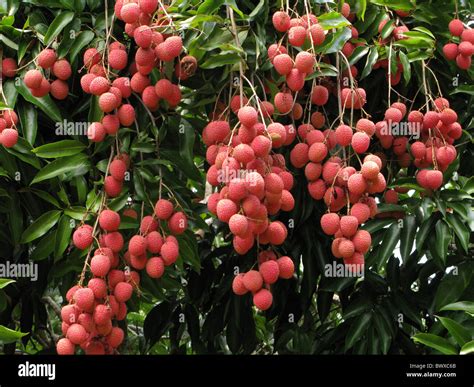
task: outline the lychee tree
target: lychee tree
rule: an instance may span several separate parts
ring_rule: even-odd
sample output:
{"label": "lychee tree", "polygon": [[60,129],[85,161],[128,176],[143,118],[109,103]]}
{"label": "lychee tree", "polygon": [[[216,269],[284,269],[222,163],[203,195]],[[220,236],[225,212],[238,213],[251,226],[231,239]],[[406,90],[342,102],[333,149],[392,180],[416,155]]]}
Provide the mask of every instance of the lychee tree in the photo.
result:
{"label": "lychee tree", "polygon": [[0,280],[0,342],[5,353],[172,353],[452,354],[473,352],[473,251],[472,102],[474,90],[471,60],[474,46],[470,4],[438,1],[238,1],[58,1],[50,0],[0,3],[1,24],[0,143],[1,243],[2,261],[36,266],[38,279]]}

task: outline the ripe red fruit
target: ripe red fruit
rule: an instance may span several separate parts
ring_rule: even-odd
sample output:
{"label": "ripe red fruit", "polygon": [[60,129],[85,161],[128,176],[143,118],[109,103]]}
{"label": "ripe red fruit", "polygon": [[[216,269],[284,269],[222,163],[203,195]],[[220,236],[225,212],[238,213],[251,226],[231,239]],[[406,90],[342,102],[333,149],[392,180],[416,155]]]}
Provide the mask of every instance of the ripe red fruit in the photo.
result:
{"label": "ripe red fruit", "polygon": [[95,142],[100,142],[104,140],[106,133],[106,132],[102,124],[98,122],[94,122],[89,126],[88,130],[87,135],[90,141]]}
{"label": "ripe red fruit", "polygon": [[106,176],[104,180],[104,188],[107,195],[111,197],[115,197],[119,196],[122,190],[123,186],[123,185],[122,181],[117,180],[112,176]]}
{"label": "ripe red fruit", "polygon": [[258,271],[254,270],[251,270],[243,275],[243,284],[247,290],[248,290],[254,293],[258,291],[262,288],[263,284],[263,280],[262,276]]}
{"label": "ripe red fruit", "polygon": [[369,232],[365,230],[358,230],[354,236],[352,238],[352,242],[356,251],[360,253],[364,254],[370,249],[371,241],[371,236]]}
{"label": "ripe red fruit", "polygon": [[358,220],[355,216],[349,215],[345,216],[342,216],[340,220],[340,229],[342,233],[345,237],[349,237],[353,236],[356,232],[359,224]]}
{"label": "ripe red fruit", "polygon": [[109,172],[111,176],[115,179],[119,181],[123,181],[127,170],[127,167],[124,161],[120,159],[114,159],[111,163],[109,168]]}
{"label": "ripe red fruit", "polygon": [[367,160],[368,161],[364,161],[364,162],[361,169],[362,176],[366,179],[372,180],[373,179],[377,178],[378,175],[380,171],[380,167],[379,166],[375,161]]}
{"label": "ripe red fruit", "polygon": [[369,219],[370,215],[371,215],[369,206],[363,203],[356,203],[352,206],[350,214],[355,217],[356,217],[360,225],[364,223]]}
{"label": "ripe red fruit", "polygon": [[117,105],[117,100],[114,94],[110,93],[111,92],[106,92],[99,97],[99,101],[98,102],[100,110],[106,113],[108,113],[115,109]]}
{"label": "ripe red fruit", "polygon": [[41,51],[37,58],[37,62],[39,66],[45,69],[48,69],[52,67],[56,61],[57,57],[56,52],[52,49],[43,49],[45,50]]}
{"label": "ripe red fruit", "polygon": [[10,148],[16,145],[18,140],[18,133],[15,129],[9,128],[3,130],[0,134],[0,144],[7,148]]}
{"label": "ripe red fruit", "polygon": [[129,243],[129,247],[128,249],[131,255],[139,256],[145,254],[146,250],[146,241],[144,237],[140,235],[135,235],[130,239]]}
{"label": "ripe red fruit", "polygon": [[329,92],[327,88],[323,86],[320,85],[316,85],[312,90],[311,95],[311,102],[316,105],[321,106],[325,105],[328,101],[329,96]]}
{"label": "ripe red fruit", "polygon": [[84,225],[79,227],[74,231],[73,236],[73,242],[76,247],[77,248],[82,250],[88,247],[92,244],[93,239],[92,232],[92,227],[88,225]]}
{"label": "ripe red fruit", "polygon": [[464,30],[464,26],[461,20],[457,19],[452,19],[454,20],[451,20],[448,26],[449,28],[449,30],[452,36],[461,36]]}
{"label": "ripe red fruit", "polygon": [[443,175],[441,171],[437,170],[429,170],[426,174],[426,187],[435,190],[441,187],[441,186],[443,182]]}
{"label": "ripe red fruit", "polygon": [[257,123],[258,119],[258,114],[254,107],[248,106],[246,106],[239,109],[238,114],[238,118],[241,124],[246,126],[248,127],[252,127]]}
{"label": "ripe red fruit", "polygon": [[148,275],[152,278],[161,278],[164,273],[165,268],[163,259],[159,257],[151,257],[147,262],[146,267],[146,271]]}
{"label": "ripe red fruit", "polygon": [[12,58],[4,58],[2,61],[2,71],[1,73],[3,77],[11,78],[15,76],[17,71],[17,66],[16,61]]}
{"label": "ripe red fruit", "polygon": [[461,35],[461,40],[464,41],[471,42],[469,43],[474,44],[474,29],[470,28],[464,30]]}
{"label": "ripe red fruit", "polygon": [[340,225],[340,221],[339,216],[335,213],[327,213],[322,216],[320,220],[321,226],[323,231],[328,235],[334,235],[339,229]]}
{"label": "ripe red fruit", "polygon": [[122,126],[130,126],[134,123],[135,119],[135,111],[132,105],[128,104],[123,104],[118,110],[118,117]]}
{"label": "ripe red fruit", "polygon": [[73,324],[68,328],[66,336],[67,336],[67,340],[68,338],[72,344],[74,344],[78,345],[84,343],[87,339],[88,334],[82,325],[75,323],[77,324]]}
{"label": "ripe red fruit", "polygon": [[253,302],[255,306],[259,309],[263,311],[268,310],[271,306],[273,301],[273,297],[271,293],[271,292],[266,289],[262,289],[253,295]]}
{"label": "ripe red fruit", "polygon": [[168,222],[168,226],[170,230],[171,233],[175,235],[180,235],[185,232],[188,226],[188,223],[186,215],[182,212],[175,212],[171,217]]}
{"label": "ripe red fruit", "polygon": [[464,56],[472,56],[474,53],[474,46],[471,42],[467,41],[464,41],[460,43],[458,47],[459,53]]}
{"label": "ripe red fruit", "polygon": [[80,288],[74,293],[74,297],[73,298],[77,307],[84,311],[90,311],[92,308],[94,304],[94,297],[95,299],[94,292],[89,288]]}
{"label": "ripe red fruit", "polygon": [[303,45],[306,39],[306,30],[304,27],[300,26],[294,26],[289,29],[288,34],[288,40],[290,44],[294,46],[299,47]]}
{"label": "ripe red fruit", "polygon": [[281,92],[279,92],[275,95],[274,104],[278,111],[282,114],[287,114],[292,110],[293,104],[293,96],[289,93]]}
{"label": "ripe red fruit", "polygon": [[290,19],[289,15],[285,12],[281,11],[278,11],[273,14],[272,18],[272,22],[275,29],[280,32],[286,32],[290,27]]}
{"label": "ripe red fruit", "polygon": [[259,270],[264,282],[267,284],[272,284],[276,282],[278,280],[280,272],[278,262],[274,260],[271,260],[264,262],[260,265]]}
{"label": "ripe red fruit", "polygon": [[309,29],[309,35],[313,45],[318,46],[322,44],[324,42],[325,38],[325,32],[323,28],[320,24],[313,24]]}
{"label": "ripe red fruit", "polygon": [[310,54],[311,53],[305,51],[301,51],[296,55],[295,62],[295,67],[302,73],[307,74],[311,74],[313,71],[314,66],[315,62],[315,58],[314,55]]}
{"label": "ripe red fruit", "polygon": [[29,88],[34,88],[32,89],[38,88],[40,87],[43,77],[42,73],[38,70],[30,70],[25,74],[24,81],[25,85]]}
{"label": "ripe red fruit", "polygon": [[237,295],[243,295],[247,293],[248,291],[243,282],[244,273],[241,273],[235,276],[232,284],[232,288],[233,292]]}
{"label": "ripe red fruit", "polygon": [[247,219],[245,216],[238,214],[233,214],[229,220],[229,227],[231,232],[235,235],[242,236],[246,235],[248,230],[249,224]]}
{"label": "ripe red fruit", "polygon": [[294,264],[291,258],[287,256],[283,256],[276,260],[278,261],[277,262],[279,267],[279,277],[285,279],[289,279],[293,276],[294,272]]}
{"label": "ripe red fruit", "polygon": [[301,72],[296,68],[293,68],[290,72],[286,77],[287,86],[293,91],[297,91],[301,90],[304,86],[305,74]]}
{"label": "ripe red fruit", "polygon": [[237,213],[238,209],[236,203],[229,199],[222,199],[218,202],[217,206],[217,210],[216,208],[218,218],[222,221],[227,223],[233,215]]}
{"label": "ripe red fruit", "polygon": [[69,93],[69,88],[68,84],[64,81],[59,79],[57,79],[52,82],[50,86],[50,90],[51,94],[55,99],[62,100],[66,99]]}
{"label": "ripe red fruit", "polygon": [[100,76],[96,76],[90,83],[89,90],[91,94],[98,96],[108,91],[110,87],[109,84],[108,80],[104,77]]}
{"label": "ripe red fruit", "polygon": [[126,23],[132,24],[137,22],[139,18],[140,14],[140,8],[138,4],[136,3],[127,3],[122,6],[120,13],[120,18]]}
{"label": "ripe red fruit", "polygon": [[293,61],[289,55],[287,54],[280,54],[276,56],[275,56],[273,60],[273,64],[274,66],[276,71],[281,75],[288,75],[291,71],[293,68]]}
{"label": "ripe red fruit", "polygon": [[356,132],[353,136],[351,142],[353,148],[356,153],[363,153],[367,151],[369,147],[370,143],[370,137],[364,132]]}
{"label": "ripe red fruit", "polygon": [[120,223],[120,217],[118,213],[114,211],[110,210],[104,210],[100,213],[99,218],[99,224],[102,229],[106,231],[114,231],[118,230]]}
{"label": "ripe red fruit", "polygon": [[108,62],[111,67],[112,68],[116,70],[122,70],[126,68],[128,63],[128,56],[126,51],[117,49],[109,52],[108,58]]}
{"label": "ripe red fruit", "polygon": [[179,255],[179,248],[176,242],[166,240],[161,249],[161,256],[164,262],[165,266],[168,266],[174,263],[177,259]]}
{"label": "ripe red fruit", "polygon": [[94,65],[99,63],[101,58],[100,54],[96,48],[89,48],[84,52],[83,59],[83,60],[85,67],[89,68]]}
{"label": "ripe red fruit", "polygon": [[168,200],[164,199],[159,199],[155,205],[155,214],[159,220],[166,220],[170,218],[173,212],[174,208],[173,204]]}
{"label": "ripe red fruit", "polygon": [[343,124],[337,127],[335,133],[336,137],[336,141],[339,145],[343,146],[347,146],[351,143],[353,134],[352,129],[348,126]]}
{"label": "ripe red fruit", "polygon": [[459,68],[464,70],[468,70],[471,66],[472,61],[471,57],[467,57],[462,55],[458,55],[456,58],[456,62]]}
{"label": "ripe red fruit", "polygon": [[88,288],[92,290],[94,297],[98,299],[105,298],[107,294],[107,287],[106,283],[103,279],[99,278],[91,278],[88,283]]}
{"label": "ripe red fruit", "polygon": [[111,267],[110,259],[109,257],[105,255],[99,254],[100,255],[95,255],[91,260],[90,265],[91,271],[94,275],[98,277],[102,277],[106,276],[109,271]]}
{"label": "ripe red fruit", "polygon": [[74,355],[75,351],[75,346],[69,339],[65,338],[61,338],[56,344],[56,350],[59,356],[60,355]]}
{"label": "ripe red fruit", "polygon": [[69,79],[72,74],[72,70],[70,65],[68,61],[65,59],[61,59],[57,61],[56,61],[53,66],[53,74],[59,79],[64,81],[65,80]]}
{"label": "ripe red fruit", "polygon": [[126,282],[120,282],[115,286],[114,291],[114,295],[117,301],[120,302],[124,302],[128,301],[131,297],[133,292],[133,288],[132,285]]}
{"label": "ripe red fruit", "polygon": [[447,44],[443,46],[443,51],[444,55],[447,60],[455,60],[459,52],[458,47],[458,45],[454,43],[447,43]]}

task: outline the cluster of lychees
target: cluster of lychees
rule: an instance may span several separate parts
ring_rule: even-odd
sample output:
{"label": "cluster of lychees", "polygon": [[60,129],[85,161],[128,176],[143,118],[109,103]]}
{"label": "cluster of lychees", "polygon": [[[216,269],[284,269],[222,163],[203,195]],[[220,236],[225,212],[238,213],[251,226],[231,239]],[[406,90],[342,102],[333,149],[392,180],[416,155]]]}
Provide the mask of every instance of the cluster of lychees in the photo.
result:
{"label": "cluster of lychees", "polygon": [[[157,110],[161,101],[165,101],[170,109],[177,106],[181,100],[181,91],[178,85],[173,83],[161,72],[162,78],[152,85],[151,72],[156,68],[161,69],[162,64],[166,62],[173,62],[181,53],[183,48],[181,36],[160,32],[159,29],[170,29],[170,23],[169,15],[165,15],[165,11],[156,0],[140,1],[129,1],[125,2],[118,0],[115,5],[115,13],[118,19],[125,22],[125,31],[133,39],[136,46],[129,50],[135,51],[134,61],[129,64],[129,54],[125,45],[117,41],[110,44],[107,49],[107,55],[103,55],[95,48],[89,48],[84,54],[84,64],[88,71],[81,79],[81,85],[84,91],[99,97],[98,103],[101,110],[105,114],[101,122],[94,123],[90,126],[89,133],[90,139],[95,142],[101,142],[107,135],[115,135],[121,126],[127,127],[133,124],[135,120],[135,111],[132,105],[123,101],[135,93],[141,96],[143,104],[151,111]],[[181,61],[177,61],[175,68],[175,73],[178,79],[186,79],[195,72],[197,64],[196,59],[190,56],[185,56]],[[121,71],[126,70],[128,65],[128,73],[119,77]]]}
{"label": "cluster of lychees", "polygon": [[43,75],[42,71],[38,69],[32,69],[27,71],[24,77],[24,83],[29,88],[32,95],[39,98],[43,97],[50,93],[55,98],[59,100],[63,100],[67,98],[69,91],[69,87],[67,81],[72,75],[72,71],[71,66],[67,59],[63,58],[59,59],[55,50],[50,48],[46,48],[37,56],[37,65],[46,72],[51,73],[47,75],[53,75],[57,78],[50,82],[47,77]]}
{"label": "cluster of lychees", "polygon": [[[145,270],[149,277],[157,279],[163,276],[166,267],[175,263],[179,256],[179,245],[176,237],[184,232],[188,226],[187,216],[181,211],[176,211],[172,201],[160,198],[155,206],[153,215],[144,216],[141,221],[139,232],[127,241],[120,230],[121,216],[115,211],[105,208],[100,209],[97,220],[101,232],[96,236],[96,227],[83,223],[73,232],[73,243],[77,249],[92,249],[95,243],[98,247],[87,261],[78,284],[70,289],[66,296],[69,304],[63,307],[61,315],[63,320],[62,330],[65,337],[57,341],[58,354],[74,354],[78,345],[87,354],[114,354],[124,338],[124,331],[114,324],[126,318],[127,310],[126,304],[140,284],[140,271]],[[108,45],[107,56],[102,56],[96,48],[88,48],[84,54],[84,65],[88,72],[80,79],[84,92],[98,96],[99,109],[105,114],[100,122],[92,123],[87,131],[91,141],[100,142],[108,135],[116,135],[120,126],[131,126],[135,120],[135,110],[131,104],[122,102],[134,92],[140,95],[145,106],[153,111],[157,109],[160,100],[164,100],[173,108],[181,101],[180,87],[163,78],[152,87],[149,74],[156,67],[160,67],[162,62],[171,62],[183,51],[180,36],[162,34],[155,29],[168,25],[169,17],[157,22],[151,21],[162,16],[163,9],[158,9],[158,1],[152,0],[136,2],[118,0],[115,5],[116,16],[127,23],[125,29],[128,35],[134,39],[137,46],[134,62],[128,67],[131,78],[113,73],[107,70],[122,71],[128,66],[128,55],[125,46],[117,41]],[[104,182],[104,190],[108,198],[120,196],[130,163],[129,154],[121,153],[111,161]],[[176,75],[180,80],[189,77],[196,70],[196,59],[186,56],[176,65]],[[130,208],[123,211],[122,216],[138,218],[137,212]],[[82,285],[89,267],[91,275],[86,287]]]}
{"label": "cluster of lychees", "polygon": [[18,140],[18,132],[16,128],[18,121],[18,117],[14,110],[9,109],[0,110],[0,144],[7,148],[15,146]]}
{"label": "cluster of lychees", "polygon": [[[274,109],[272,104],[266,101],[261,102],[257,109],[249,105],[241,107],[240,95],[231,100],[231,108],[238,117],[238,123],[232,131],[227,120],[218,119],[210,122],[205,128],[202,135],[204,143],[208,146],[206,157],[210,167],[207,174],[207,181],[214,187],[219,187],[219,191],[211,194],[208,200],[208,207],[211,212],[217,215],[218,219],[228,224],[233,237],[233,246],[238,254],[246,254],[255,244],[281,246],[288,235],[286,226],[281,221],[271,221],[269,217],[275,215],[280,211],[291,211],[294,207],[294,199],[290,191],[293,186],[293,176],[286,170],[285,161],[281,154],[271,154],[273,149],[278,149],[293,142],[296,134],[292,126],[287,126],[274,122],[266,125],[265,120],[270,117]],[[247,289],[255,294],[254,301],[258,308],[264,310],[271,306],[271,294],[267,289],[262,289],[263,283],[269,285],[277,280],[269,282],[263,276],[252,287]],[[283,270],[285,278],[294,271],[292,266]],[[259,272],[250,271],[250,276],[260,276]],[[248,100],[244,97],[242,104],[248,104]],[[236,277],[236,281],[240,281],[240,277]],[[279,271],[275,272],[277,279]],[[290,264],[284,259],[286,265]]]}
{"label": "cluster of lychees", "polygon": [[[18,131],[16,130],[16,126],[18,122],[18,117],[14,110],[10,109],[4,109],[0,111],[0,144],[7,148],[10,148],[17,144],[18,138]],[[3,58],[2,61],[2,67],[1,72],[2,78],[11,78],[15,76],[17,72],[17,64],[14,58]]]}
{"label": "cluster of lychees", "polygon": [[453,19],[449,24],[449,30],[454,41],[446,44],[443,47],[443,52],[447,60],[453,61],[455,60],[457,65],[460,69],[467,70],[471,67],[472,61],[472,57],[474,53],[474,29],[466,28],[461,20],[457,19]]}
{"label": "cluster of lychees", "polygon": [[[99,247],[95,250],[89,264],[91,276],[86,286],[82,286],[82,280],[68,291],[66,298],[69,304],[62,308],[62,331],[65,337],[58,341],[57,350],[59,354],[74,354],[77,344],[87,354],[113,354],[124,339],[124,332],[113,323],[125,319],[127,312],[126,304],[140,284],[140,275],[138,271],[145,269],[150,278],[160,278],[164,273],[165,267],[173,264],[179,256],[179,246],[175,235],[181,235],[187,228],[187,219],[183,212],[175,212],[173,203],[165,199],[159,199],[156,204],[154,214],[143,218],[140,225],[140,233],[129,238],[127,250],[123,253],[125,242],[124,237],[119,230],[121,221],[119,213],[109,209],[103,209],[98,216],[98,223],[102,232],[97,239]],[[94,242],[94,229],[91,225],[83,224],[77,228],[73,234],[73,243],[79,249],[90,249]],[[136,212],[130,209],[123,212],[123,216],[137,217]],[[125,268],[121,269],[121,256],[126,264]],[[171,233],[166,236],[165,231]]]}

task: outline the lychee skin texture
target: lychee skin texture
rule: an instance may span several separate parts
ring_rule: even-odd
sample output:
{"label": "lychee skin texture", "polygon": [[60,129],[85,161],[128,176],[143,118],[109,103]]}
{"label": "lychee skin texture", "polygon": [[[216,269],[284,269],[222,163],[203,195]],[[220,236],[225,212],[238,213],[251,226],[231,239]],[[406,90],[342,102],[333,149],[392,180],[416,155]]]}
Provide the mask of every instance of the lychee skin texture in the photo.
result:
{"label": "lychee skin texture", "polygon": [[356,132],[353,136],[351,142],[351,144],[355,152],[359,154],[364,153],[368,150],[370,143],[370,137],[364,132]]}
{"label": "lychee skin texture", "polygon": [[188,223],[186,215],[182,212],[175,212],[170,218],[168,222],[168,226],[172,234],[176,235],[180,235],[185,232],[188,226]]}
{"label": "lychee skin texture", "polygon": [[446,59],[449,60],[455,60],[459,52],[458,47],[458,45],[454,43],[447,43],[447,44],[443,46],[443,53]]}
{"label": "lychee skin texture", "polygon": [[90,226],[80,226],[73,234],[73,242],[76,247],[81,250],[82,250],[90,246],[93,242],[92,229]]}
{"label": "lychee skin texture", "polygon": [[3,130],[0,134],[0,144],[7,148],[10,148],[16,145],[18,140],[18,132],[14,129],[8,128]]}
{"label": "lychee skin texture", "polygon": [[233,292],[237,295],[243,295],[247,293],[248,291],[243,282],[243,279],[244,275],[242,272],[234,277],[234,279],[232,283],[232,288]]}
{"label": "lychee skin texture", "polygon": [[292,278],[295,269],[294,268],[294,264],[291,258],[287,256],[283,256],[276,260],[278,261],[277,262],[279,267],[279,277],[284,279],[288,279]]}
{"label": "lychee skin texture", "polygon": [[170,242],[166,241],[163,245],[161,249],[161,256],[164,262],[165,266],[169,266],[174,263],[178,259],[179,255],[179,249],[177,244]]}
{"label": "lychee skin texture", "polygon": [[251,127],[257,123],[258,119],[258,114],[254,107],[248,106],[246,106],[239,109],[238,113],[238,117],[241,124],[248,127]]}
{"label": "lychee skin texture", "polygon": [[114,295],[117,301],[120,302],[126,302],[131,298],[133,291],[133,286],[126,282],[119,282],[115,287],[114,291]]}
{"label": "lychee skin texture", "polygon": [[259,309],[263,311],[268,310],[271,306],[273,301],[273,297],[270,291],[266,289],[262,289],[253,295],[253,302],[255,306]]}
{"label": "lychee skin texture", "polygon": [[321,226],[324,232],[328,235],[333,235],[339,230],[340,224],[340,220],[339,216],[335,213],[327,213],[322,216],[320,222],[321,222]]}
{"label": "lychee skin texture", "polygon": [[259,268],[259,271],[263,279],[266,284],[272,284],[276,282],[278,280],[280,272],[278,262],[273,260],[271,260],[262,263]]}
{"label": "lychee skin texture", "polygon": [[74,293],[74,297],[73,298],[76,304],[81,310],[88,311],[93,307],[94,303],[94,298],[95,298],[94,294],[92,290],[88,288],[80,288]]}
{"label": "lychee skin texture", "polygon": [[233,214],[235,215],[232,215],[229,221],[229,227],[231,232],[235,235],[242,236],[246,235],[246,234],[248,230],[248,221],[246,217],[242,215],[238,214]]}
{"label": "lychee skin texture", "polygon": [[452,36],[461,36],[464,30],[464,26],[461,20],[457,19],[452,19],[454,20],[451,20],[448,26],[449,28],[449,30]]}
{"label": "lychee skin texture", "polygon": [[25,74],[24,81],[25,85],[29,88],[39,88],[41,84],[43,77],[42,73],[38,70],[30,70]]}
{"label": "lychee skin texture", "polygon": [[262,288],[263,284],[263,280],[262,275],[257,271],[255,270],[251,270],[243,275],[243,283],[246,289],[254,293],[258,291]]}
{"label": "lychee skin texture", "polygon": [[56,350],[58,355],[74,355],[75,351],[75,346],[69,339],[65,338],[61,338],[56,344]]}
{"label": "lychee skin texture", "polygon": [[124,161],[120,159],[116,159],[111,162],[109,169],[109,172],[111,176],[115,179],[119,181],[123,181],[125,177],[125,174],[127,170],[127,167]]}
{"label": "lychee skin texture", "polygon": [[100,213],[99,218],[99,224],[102,229],[106,231],[117,231],[120,225],[120,217],[118,213],[114,211],[110,210],[104,210]]}
{"label": "lychee skin texture", "polygon": [[45,69],[48,69],[52,67],[56,61],[57,57],[56,52],[52,49],[45,49],[38,55],[37,60],[37,62],[39,66]]}
{"label": "lychee skin texture", "polygon": [[339,243],[339,252],[342,257],[343,258],[347,258],[351,257],[354,253],[355,251],[354,244],[350,240],[344,239]]}
{"label": "lychee skin texture", "polygon": [[146,253],[146,241],[144,237],[140,235],[135,235],[130,239],[129,244],[129,249],[128,247],[130,254],[131,254],[135,256],[140,256]]}
{"label": "lychee skin texture", "polygon": [[56,61],[53,66],[53,74],[59,79],[64,81],[70,78],[72,74],[72,70],[70,65],[68,61],[64,59],[59,59],[61,60]]}
{"label": "lychee skin texture", "polygon": [[289,29],[291,24],[289,15],[285,12],[281,11],[278,11],[273,14],[272,19],[272,23],[275,29],[279,32],[285,32]]}
{"label": "lychee skin texture", "polygon": [[291,71],[293,68],[293,61],[289,55],[287,54],[278,54],[273,60],[273,64],[274,66],[276,71],[281,75],[288,75]]}
{"label": "lychee skin texture", "polygon": [[350,237],[354,235],[357,231],[358,226],[359,224],[358,220],[355,216],[349,215],[341,217],[340,223],[340,227],[342,234],[346,237]]}
{"label": "lychee skin texture", "polygon": [[91,260],[90,265],[91,271],[93,275],[98,277],[102,277],[106,276],[109,271],[111,267],[110,258],[105,255],[95,255]]}
{"label": "lychee skin texture", "polygon": [[441,171],[437,170],[431,170],[426,173],[426,177],[427,187],[428,188],[435,190],[441,187],[441,186],[443,182],[443,175]]}
{"label": "lychee skin texture", "polygon": [[94,297],[98,299],[105,298],[107,294],[107,286],[104,280],[100,278],[91,278],[88,283],[88,288],[92,290]]}
{"label": "lychee skin texture", "polygon": [[156,279],[161,278],[164,273],[165,267],[163,259],[159,257],[151,257],[147,262],[146,267],[146,271],[149,276]]}
{"label": "lychee skin texture", "polygon": [[82,325],[78,324],[73,324],[68,328],[66,336],[70,341],[70,342],[77,345],[81,344],[86,341],[87,337],[88,336],[86,331]]}
{"label": "lychee skin texture", "polygon": [[173,204],[168,200],[164,199],[159,199],[155,205],[155,214],[159,220],[166,220],[170,218],[173,212],[174,208]]}
{"label": "lychee skin texture", "polygon": [[370,249],[371,243],[371,236],[369,232],[365,230],[358,230],[356,234],[352,237],[352,242],[354,245],[355,250],[360,253],[365,254]]}
{"label": "lychee skin texture", "polygon": [[51,84],[50,88],[50,92],[53,97],[58,100],[62,100],[66,99],[69,93],[69,88],[68,84],[64,81],[59,79],[55,79]]}
{"label": "lychee skin texture", "polygon": [[98,100],[100,110],[106,113],[108,113],[112,111],[116,108],[117,102],[115,95],[109,92],[106,92],[99,97],[99,102]]}
{"label": "lychee skin texture", "polygon": [[118,110],[118,115],[120,122],[123,126],[129,126],[133,124],[135,120],[135,111],[132,105],[128,104],[123,104]]}
{"label": "lychee skin texture", "polygon": [[218,202],[217,207],[217,215],[219,219],[220,220],[227,223],[233,215],[237,213],[238,209],[237,210],[237,205],[232,200],[228,199],[222,199]]}
{"label": "lychee skin texture", "polygon": [[350,144],[351,144],[353,134],[352,130],[349,126],[345,125],[341,125],[337,127],[335,132],[336,136],[336,140],[339,145],[344,147],[349,145]]}
{"label": "lychee skin texture", "polygon": [[122,190],[123,184],[122,182],[117,180],[112,176],[106,176],[104,180],[104,187],[105,191],[109,197],[115,197],[119,196]]}

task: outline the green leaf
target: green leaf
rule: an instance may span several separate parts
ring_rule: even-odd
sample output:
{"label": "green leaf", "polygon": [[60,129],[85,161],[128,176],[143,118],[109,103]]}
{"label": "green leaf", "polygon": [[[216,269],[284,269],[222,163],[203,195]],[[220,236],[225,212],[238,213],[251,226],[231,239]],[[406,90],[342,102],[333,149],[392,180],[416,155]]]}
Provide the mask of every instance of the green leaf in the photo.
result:
{"label": "green leaf", "polygon": [[18,331],[13,330],[6,327],[2,325],[0,325],[0,343],[7,344],[12,343],[20,339],[26,335],[29,333],[25,333]]}
{"label": "green leaf", "polygon": [[201,68],[206,69],[212,69],[223,66],[238,63],[240,59],[240,55],[236,53],[225,53],[227,54],[214,55],[212,56],[202,64],[200,66]]}
{"label": "green leaf", "polygon": [[397,244],[398,243],[401,230],[398,223],[393,223],[385,232],[384,237],[382,241],[378,255],[378,261],[379,267],[384,266],[386,261],[392,255]]}
{"label": "green leaf", "polygon": [[354,65],[355,64],[366,55],[369,51],[370,50],[369,47],[363,46],[358,46],[360,47],[356,47],[356,48],[350,57],[349,61],[350,65]]}
{"label": "green leaf", "polygon": [[21,237],[21,243],[28,243],[42,236],[48,232],[57,222],[60,216],[61,211],[57,210],[51,210],[42,215],[38,218],[31,224],[28,227],[23,233]]}
{"label": "green leaf", "polygon": [[474,340],[467,343],[461,348],[460,355],[465,355],[470,353],[474,353]]}
{"label": "green leaf", "polygon": [[361,76],[361,80],[368,76],[371,72],[375,63],[377,62],[379,56],[378,52],[377,47],[373,46],[375,47],[371,47],[369,53],[367,57],[366,63],[362,72]]}
{"label": "green leaf", "polygon": [[447,340],[443,338],[433,334],[425,333],[419,333],[411,337],[414,341],[435,349],[440,352],[444,354],[450,355],[454,355],[458,353],[455,347]]}
{"label": "green leaf", "polygon": [[401,63],[403,67],[403,75],[405,83],[407,85],[411,78],[411,66],[407,56],[406,55],[406,54],[401,51],[399,51],[399,58]]}
{"label": "green leaf", "polygon": [[25,86],[22,80],[16,87],[16,88],[26,101],[31,103],[40,108],[46,115],[48,117],[52,120],[58,122],[62,122],[62,117],[61,113],[59,109],[55,103],[49,95],[41,98],[37,98],[33,96],[27,87]]}
{"label": "green leaf", "polygon": [[0,278],[0,289],[2,289],[9,285],[10,284],[16,282],[15,280],[6,278]]}
{"label": "green leaf", "polygon": [[371,313],[365,313],[355,320],[351,322],[350,328],[346,336],[345,343],[345,351],[346,351],[353,347],[356,342],[360,339],[369,327],[369,323],[371,319]]}
{"label": "green leaf", "polygon": [[464,311],[466,312],[474,315],[474,302],[470,301],[459,301],[457,302],[448,304],[444,306],[439,310],[441,311]]}
{"label": "green leaf", "polygon": [[55,234],[55,239],[54,258],[57,259],[61,256],[69,245],[70,239],[72,232],[71,222],[71,218],[66,215],[62,215],[58,223],[57,230]]}
{"label": "green leaf", "polygon": [[343,16],[340,13],[336,12],[329,12],[318,16],[318,22],[325,30],[338,29],[350,25],[350,22]]}
{"label": "green leaf", "polygon": [[437,223],[435,227],[436,233],[436,243],[435,248],[444,264],[446,261],[447,254],[449,243],[452,238],[448,225],[442,220]]}
{"label": "green leaf", "polygon": [[388,20],[386,24],[384,26],[380,34],[382,38],[383,39],[387,39],[392,33],[395,28],[395,21],[393,20]]}
{"label": "green leaf", "polygon": [[48,45],[59,35],[66,25],[67,25],[71,22],[75,15],[75,12],[63,12],[58,14],[50,25],[45,35],[44,40],[44,45]]}
{"label": "green leaf", "polygon": [[468,248],[470,233],[468,226],[464,224],[457,214],[447,213],[445,218],[447,222],[451,227],[454,231],[460,242],[462,247],[467,254]]}
{"label": "green leaf", "polygon": [[472,337],[468,330],[461,325],[457,322],[449,318],[445,317],[437,316],[442,324],[448,331],[458,344],[461,347],[470,341],[471,341]]}
{"label": "green leaf", "polygon": [[198,8],[196,13],[199,15],[199,14],[203,14],[210,15],[214,13],[224,4],[224,0],[204,0]]}
{"label": "green leaf", "polygon": [[76,140],[64,140],[56,142],[45,144],[31,150],[39,157],[44,158],[58,158],[62,157],[71,156],[81,152],[82,150],[86,148],[86,145]]}
{"label": "green leaf", "polygon": [[40,261],[47,258],[47,257],[54,252],[56,233],[56,228],[42,238],[37,242],[35,247],[30,256],[31,261]]}
{"label": "green leaf", "polygon": [[418,252],[421,252],[425,241],[431,231],[436,219],[432,216],[429,216],[428,218],[424,220],[419,229],[416,235],[416,248]]}
{"label": "green leaf", "polygon": [[30,104],[26,103],[22,103],[17,105],[23,136],[29,143],[29,144],[33,146],[36,138],[38,124],[37,126],[37,110]]}
{"label": "green leaf", "polygon": [[40,170],[31,183],[31,184],[35,184],[40,182],[46,180],[53,178],[68,172],[81,168],[86,168],[90,166],[90,162],[87,156],[83,154],[77,154],[77,155],[66,157],[53,161]]}
{"label": "green leaf", "polygon": [[414,9],[414,7],[413,3],[409,0],[371,0],[371,3],[382,6],[385,6],[392,9],[406,11],[410,11]]}
{"label": "green leaf", "polygon": [[95,36],[94,32],[87,30],[86,30],[77,35],[76,38],[69,51],[69,56],[71,63],[72,63],[83,48],[90,43]]}
{"label": "green leaf", "polygon": [[324,43],[315,49],[319,53],[326,53],[324,54],[334,53],[340,51],[346,42],[351,38],[352,34],[351,29],[345,27],[338,30],[334,33],[328,34]]}
{"label": "green leaf", "polygon": [[416,219],[414,215],[407,215],[403,221],[403,227],[401,231],[400,240],[400,253],[402,258],[404,262],[406,262],[411,253],[412,248],[413,244],[416,234],[415,229],[416,231]]}

